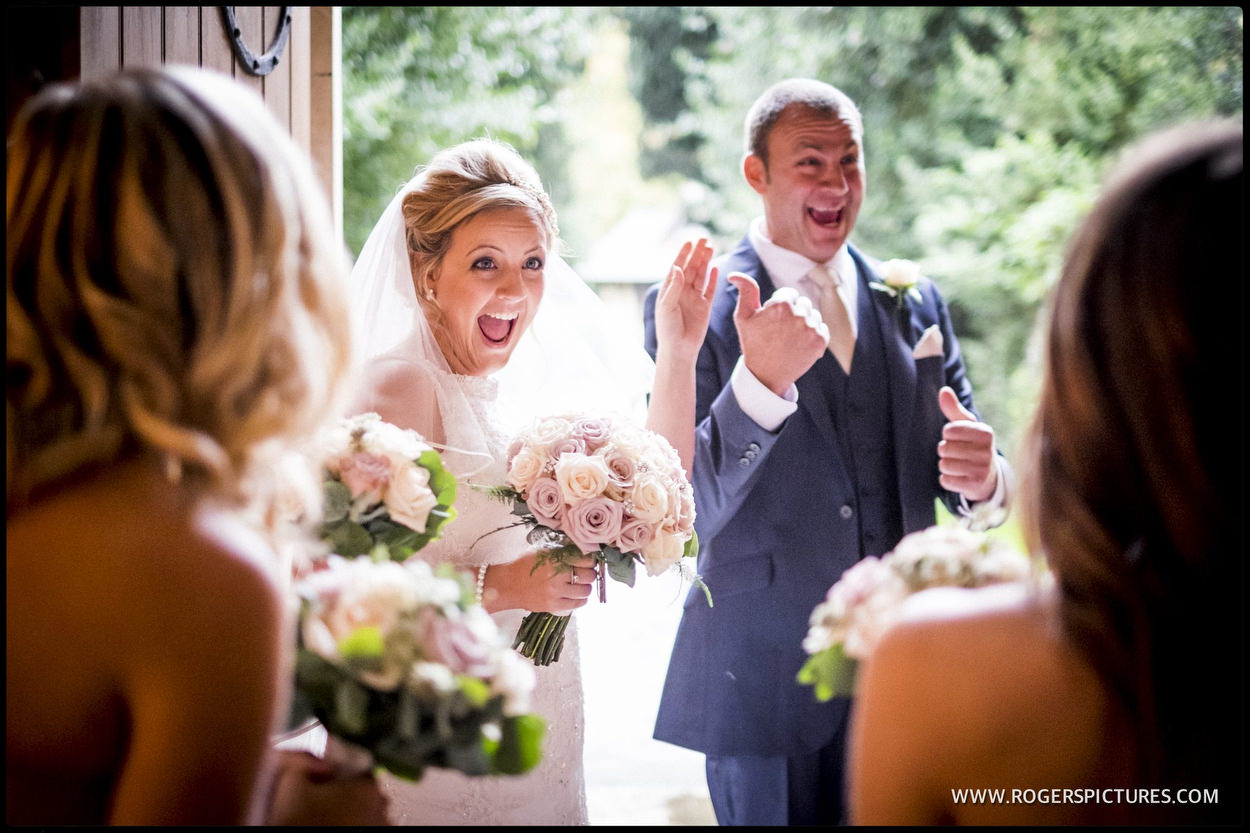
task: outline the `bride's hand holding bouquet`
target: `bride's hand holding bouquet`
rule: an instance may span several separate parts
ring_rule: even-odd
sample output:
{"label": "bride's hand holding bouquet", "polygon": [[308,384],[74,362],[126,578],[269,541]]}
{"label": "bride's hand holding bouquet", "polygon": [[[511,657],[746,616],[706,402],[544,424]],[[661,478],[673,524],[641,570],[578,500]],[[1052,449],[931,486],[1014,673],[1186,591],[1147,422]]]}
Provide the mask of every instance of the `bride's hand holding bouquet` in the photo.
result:
{"label": "bride's hand holding bouquet", "polygon": [[[625,420],[574,414],[539,418],[516,436],[509,450],[507,484],[491,490],[496,497],[511,503],[513,514],[531,528],[527,540],[536,547],[532,568],[567,573],[569,585],[585,594],[586,579],[597,580],[600,601],[606,601],[606,577],[633,586],[638,563],[652,576],[675,568],[702,586],[692,567],[681,568],[697,555],[693,492],[676,451],[662,436]],[[570,617],[540,609],[525,616],[513,646],[539,666],[558,660]]]}

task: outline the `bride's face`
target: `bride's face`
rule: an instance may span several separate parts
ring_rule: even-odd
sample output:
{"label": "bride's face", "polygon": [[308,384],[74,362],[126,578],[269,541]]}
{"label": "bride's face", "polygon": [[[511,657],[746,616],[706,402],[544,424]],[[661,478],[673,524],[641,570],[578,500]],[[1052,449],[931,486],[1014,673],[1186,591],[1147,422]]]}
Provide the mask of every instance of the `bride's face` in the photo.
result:
{"label": "bride's face", "polygon": [[431,284],[446,326],[435,336],[452,370],[463,375],[485,376],[504,368],[518,341],[532,321],[542,296],[544,269],[547,257],[546,234],[528,211],[522,208],[500,208],[480,212],[453,231],[449,249]]}

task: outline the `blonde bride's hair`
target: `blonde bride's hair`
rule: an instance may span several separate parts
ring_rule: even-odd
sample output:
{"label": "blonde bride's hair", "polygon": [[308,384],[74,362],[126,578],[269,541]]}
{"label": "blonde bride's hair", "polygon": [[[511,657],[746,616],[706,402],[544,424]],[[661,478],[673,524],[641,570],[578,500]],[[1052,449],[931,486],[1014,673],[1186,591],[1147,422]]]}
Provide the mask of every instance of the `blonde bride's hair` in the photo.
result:
{"label": "blonde bride's hair", "polygon": [[6,499],[11,506],[38,488],[91,466],[146,452],[162,457],[169,470],[228,498],[242,498],[249,474],[267,469],[268,452],[307,434],[340,406],[351,343],[346,291],[348,264],[324,197],[304,155],[253,93],[218,73],[190,68],[127,70],[99,82],[48,87],[24,106],[10,135],[7,164]]}

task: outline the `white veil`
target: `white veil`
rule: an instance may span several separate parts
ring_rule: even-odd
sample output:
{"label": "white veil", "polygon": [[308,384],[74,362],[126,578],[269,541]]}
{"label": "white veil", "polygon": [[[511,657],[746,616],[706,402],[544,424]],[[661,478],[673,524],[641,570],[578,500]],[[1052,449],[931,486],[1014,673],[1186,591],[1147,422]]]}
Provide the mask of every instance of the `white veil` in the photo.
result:
{"label": "white veil", "polygon": [[[529,329],[523,334],[506,367],[491,376],[498,384],[497,413],[511,431],[536,416],[582,411],[606,416],[623,416],[642,424],[654,374],[654,362],[634,337],[617,331],[605,303],[558,254],[550,251],[545,265],[543,297]],[[363,367],[383,355],[396,355],[434,371],[427,374],[447,441],[441,445],[446,464],[463,479],[490,464],[490,430],[471,406],[440,349],[418,301],[410,269],[401,202],[416,182],[415,177],[391,200],[363,246],[352,271],[352,317],[357,339],[357,356]]]}

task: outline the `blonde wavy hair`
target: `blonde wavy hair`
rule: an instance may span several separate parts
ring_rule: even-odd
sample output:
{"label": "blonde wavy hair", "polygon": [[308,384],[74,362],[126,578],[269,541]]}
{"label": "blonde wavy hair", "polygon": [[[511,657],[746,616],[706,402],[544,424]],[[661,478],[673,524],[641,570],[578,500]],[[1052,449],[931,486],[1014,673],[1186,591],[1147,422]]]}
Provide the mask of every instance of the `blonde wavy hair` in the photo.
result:
{"label": "blonde wavy hair", "polygon": [[508,144],[490,138],[478,138],[441,151],[413,177],[402,203],[406,239],[416,296],[433,330],[439,333],[445,318],[434,297],[431,279],[439,270],[450,246],[452,234],[459,226],[484,211],[505,208],[520,208],[528,211],[546,235],[548,250],[556,250],[560,244],[556,214],[535,169]]}
{"label": "blonde wavy hair", "polygon": [[162,458],[174,479],[191,480],[226,499],[243,500],[257,472],[275,476],[270,463],[341,407],[351,346],[346,285],[349,264],[308,161],[254,93],[215,72],[185,67],[126,70],[100,82],[49,87],[26,103],[10,134],[7,163],[6,498],[10,506],[28,499],[33,491],[92,466],[150,452]]}

